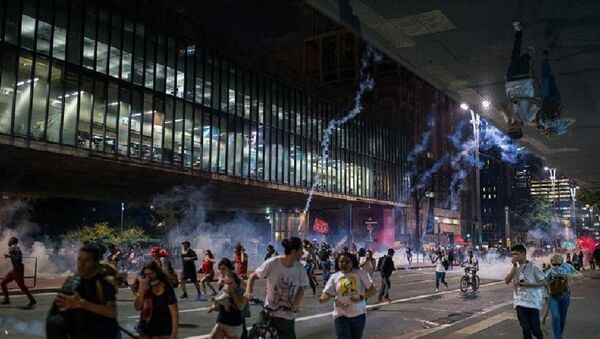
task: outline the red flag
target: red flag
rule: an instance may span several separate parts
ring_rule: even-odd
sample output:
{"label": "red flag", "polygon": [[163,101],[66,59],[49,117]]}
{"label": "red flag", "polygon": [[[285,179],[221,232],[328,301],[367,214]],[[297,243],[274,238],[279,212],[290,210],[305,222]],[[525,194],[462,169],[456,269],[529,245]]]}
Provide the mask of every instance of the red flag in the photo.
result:
{"label": "red flag", "polygon": [[327,222],[321,219],[317,218],[315,218],[313,229],[314,232],[326,234],[329,233],[329,226]]}

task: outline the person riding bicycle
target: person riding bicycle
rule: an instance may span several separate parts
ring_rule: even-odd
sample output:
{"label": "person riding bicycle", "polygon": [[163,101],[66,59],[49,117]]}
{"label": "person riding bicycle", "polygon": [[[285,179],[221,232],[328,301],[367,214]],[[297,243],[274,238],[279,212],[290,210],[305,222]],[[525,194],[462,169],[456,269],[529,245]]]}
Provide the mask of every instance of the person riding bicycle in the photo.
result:
{"label": "person riding bicycle", "polygon": [[468,256],[467,259],[462,263],[461,267],[466,267],[466,270],[470,270],[474,275],[479,269],[479,266],[478,259],[474,257],[472,249],[467,252]]}

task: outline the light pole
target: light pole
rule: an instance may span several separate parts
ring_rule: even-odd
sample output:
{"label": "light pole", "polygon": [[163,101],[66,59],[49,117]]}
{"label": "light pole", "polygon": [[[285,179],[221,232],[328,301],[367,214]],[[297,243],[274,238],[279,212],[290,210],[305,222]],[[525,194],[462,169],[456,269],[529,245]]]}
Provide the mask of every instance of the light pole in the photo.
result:
{"label": "light pole", "polygon": [[120,226],[120,230],[122,236],[123,230],[123,226],[124,212],[125,208],[124,206],[124,202],[122,202],[121,205],[121,211]]}
{"label": "light pole", "polygon": [[575,214],[575,203],[577,190],[580,188],[577,185],[576,187],[572,187],[569,189],[571,198],[571,216],[572,228],[575,234],[575,238],[577,238],[577,226]]}
{"label": "light pole", "polygon": [[471,117],[470,123],[472,124],[475,142],[476,143],[475,156],[476,170],[475,168],[476,194],[476,206],[477,228],[477,241],[478,245],[482,245],[482,231],[481,208],[481,202],[480,179],[479,157],[480,137],[480,131],[479,127],[481,122],[479,114],[475,113],[473,110],[469,110]]}

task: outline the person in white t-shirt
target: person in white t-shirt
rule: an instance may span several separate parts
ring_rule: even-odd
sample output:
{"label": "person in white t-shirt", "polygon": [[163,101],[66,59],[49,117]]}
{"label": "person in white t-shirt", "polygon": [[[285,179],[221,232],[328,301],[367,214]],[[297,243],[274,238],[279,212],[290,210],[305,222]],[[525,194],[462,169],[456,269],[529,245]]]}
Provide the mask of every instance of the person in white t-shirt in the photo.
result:
{"label": "person in white t-shirt", "polygon": [[540,324],[540,312],[543,308],[543,290],[546,284],[545,275],[541,268],[532,262],[526,259],[526,247],[520,243],[511,248],[512,262],[513,266],[511,270],[505,278],[505,284],[513,283],[514,288],[513,299],[513,306],[517,313],[517,317],[522,328],[523,338],[532,338],[532,335],[539,339],[544,338]]}
{"label": "person in white t-shirt", "polygon": [[253,287],[256,279],[267,278],[265,307],[275,309],[282,306],[288,309],[275,312],[271,318],[271,324],[278,332],[279,338],[284,339],[295,339],[295,314],[298,310],[302,299],[304,295],[304,289],[309,283],[307,274],[302,264],[299,262],[303,254],[302,241],[296,237],[283,240],[282,245],[285,250],[285,255],[271,258],[266,261],[260,266],[250,276],[247,283],[247,287],[244,296],[249,300],[253,298]]}
{"label": "person in white t-shirt", "polygon": [[336,333],[338,339],[348,338],[357,339],[361,338],[365,327],[366,317],[366,299],[376,293],[372,279],[369,274],[363,270],[358,269],[358,263],[354,256],[348,253],[341,253],[338,257],[338,263],[340,270],[331,276],[326,285],[319,299],[320,303],[325,303],[331,298],[335,298],[333,314]]}
{"label": "person in white t-shirt", "polygon": [[359,262],[359,266],[363,271],[367,272],[371,279],[376,268],[376,261],[373,257],[373,254],[371,250],[367,250],[366,252],[366,256],[361,258]]}

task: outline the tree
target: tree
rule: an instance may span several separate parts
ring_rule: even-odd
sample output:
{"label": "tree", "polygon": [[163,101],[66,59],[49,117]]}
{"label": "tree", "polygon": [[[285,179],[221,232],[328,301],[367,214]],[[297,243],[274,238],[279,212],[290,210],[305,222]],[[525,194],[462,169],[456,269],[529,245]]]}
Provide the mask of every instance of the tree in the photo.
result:
{"label": "tree", "polygon": [[113,227],[109,226],[107,222],[96,223],[95,224],[70,231],[63,236],[63,240],[76,243],[91,242],[103,244],[105,245],[110,243],[119,244],[127,244],[129,245],[151,240],[146,232],[141,227],[134,225],[130,225],[120,233]]}
{"label": "tree", "polygon": [[577,200],[578,200],[583,204],[592,206],[594,210],[599,211],[600,211],[600,193],[596,192],[593,192],[586,189],[581,189],[577,194]]}
{"label": "tree", "polygon": [[539,228],[543,231],[549,231],[553,213],[552,212],[552,203],[543,198],[535,197],[519,199],[511,209],[512,219],[514,220],[513,227],[516,231],[526,232],[535,227]]}

